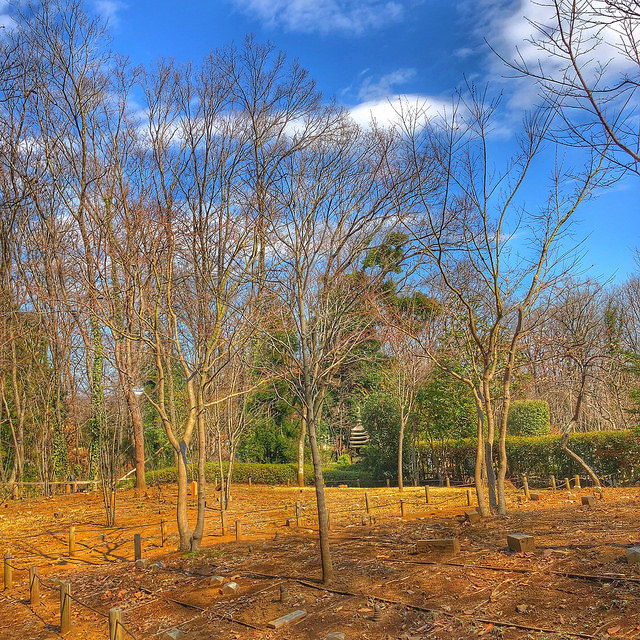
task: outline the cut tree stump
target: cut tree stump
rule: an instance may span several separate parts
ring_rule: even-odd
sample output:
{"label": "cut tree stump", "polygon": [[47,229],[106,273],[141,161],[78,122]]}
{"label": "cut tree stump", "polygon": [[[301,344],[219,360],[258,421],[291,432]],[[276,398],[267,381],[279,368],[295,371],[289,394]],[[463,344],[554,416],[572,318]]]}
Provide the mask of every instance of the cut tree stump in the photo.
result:
{"label": "cut tree stump", "polygon": [[516,552],[533,552],[535,549],[535,544],[534,537],[532,536],[521,533],[515,533],[507,535],[507,544],[510,549]]}

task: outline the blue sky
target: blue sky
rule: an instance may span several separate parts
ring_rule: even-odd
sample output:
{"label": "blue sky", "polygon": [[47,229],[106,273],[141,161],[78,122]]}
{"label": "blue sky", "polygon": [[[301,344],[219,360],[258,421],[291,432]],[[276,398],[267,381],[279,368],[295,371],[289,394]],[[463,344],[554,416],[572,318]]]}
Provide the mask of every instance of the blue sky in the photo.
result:
{"label": "blue sky", "polygon": [[[485,43],[485,39],[508,57],[518,47],[530,56],[525,40],[530,29],[524,17],[539,19],[548,11],[531,0],[188,0],[181,2],[166,0],[90,0],[97,11],[110,18],[114,48],[136,63],[148,63],[160,56],[197,61],[210,50],[233,41],[240,42],[248,32],[256,34],[258,41],[270,41],[298,61],[309,71],[327,99],[333,97],[352,110],[354,117],[365,122],[372,113],[382,120],[389,111],[389,98],[400,95],[419,96],[437,107],[446,102],[465,78],[479,82],[491,82],[495,90],[504,92],[502,120],[504,131],[497,142],[499,154],[508,151],[524,109],[532,105],[536,95],[526,83],[505,79],[505,68]],[[595,275],[622,278],[635,269],[632,250],[640,244],[640,211],[637,179],[629,178],[578,211],[577,236],[587,236],[584,265]],[[539,168],[540,179],[544,181],[544,168]]]}

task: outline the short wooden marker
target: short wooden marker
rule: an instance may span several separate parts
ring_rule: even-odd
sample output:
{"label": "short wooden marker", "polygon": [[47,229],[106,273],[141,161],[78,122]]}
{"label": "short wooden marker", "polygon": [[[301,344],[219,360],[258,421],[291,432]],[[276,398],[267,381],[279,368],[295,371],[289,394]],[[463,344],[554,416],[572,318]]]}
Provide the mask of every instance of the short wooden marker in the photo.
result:
{"label": "short wooden marker", "polygon": [[575,475],[574,478],[574,488],[580,489],[581,488],[580,477],[579,475]]}
{"label": "short wooden marker", "polygon": [[75,527],[71,526],[69,530],[69,538],[68,542],[69,550],[69,557],[74,557],[76,553]]}
{"label": "short wooden marker", "polygon": [[138,533],[134,535],[134,560],[136,561],[142,559],[142,555],[141,534]]}
{"label": "short wooden marker", "polygon": [[302,618],[308,614],[305,610],[296,610],[286,615],[271,621],[267,624],[267,628],[276,629],[296,621]]}
{"label": "short wooden marker", "polygon": [[60,582],[60,631],[62,635],[71,631],[71,584],[66,582]]}
{"label": "short wooden marker", "polygon": [[250,489],[252,485],[252,479],[250,476],[248,479],[248,485]]}
{"label": "short wooden marker", "polygon": [[242,538],[242,524],[239,520],[235,522],[235,527],[236,541],[240,541]]}
{"label": "short wooden marker", "polygon": [[581,499],[581,504],[584,506],[590,507],[594,507],[596,503],[596,500],[594,496],[582,496]]}
{"label": "short wooden marker", "polygon": [[417,552],[430,552],[434,551],[439,552],[446,552],[456,554],[460,552],[460,544],[458,538],[444,538],[442,539],[426,539],[417,541],[416,546]]}
{"label": "short wooden marker", "polygon": [[370,509],[369,496],[368,492],[365,492],[365,505],[366,513],[368,514],[370,513]]}
{"label": "short wooden marker", "polygon": [[4,555],[4,588],[8,590],[12,588],[12,564],[11,566],[12,555],[10,551],[6,551]]}
{"label": "short wooden marker", "polygon": [[198,484],[196,481],[192,481],[191,484],[191,492],[192,498],[196,499],[198,492]]}
{"label": "short wooden marker", "polygon": [[390,488],[390,480],[388,477],[386,480],[386,484],[387,488]]}
{"label": "short wooden marker", "polygon": [[425,496],[426,504],[429,504],[429,486],[427,485],[425,485]]}
{"label": "short wooden marker", "polygon": [[40,588],[39,578],[36,565],[29,568],[30,605],[34,606],[38,605],[40,600]]}
{"label": "short wooden marker", "polygon": [[123,640],[122,615],[121,609],[117,608],[111,608],[109,611],[109,640]]}
{"label": "short wooden marker", "polygon": [[405,501],[404,499],[400,499],[400,505],[401,517],[405,517]]}
{"label": "short wooden marker", "polygon": [[221,522],[222,536],[225,536],[227,533],[227,521],[226,512],[225,510],[221,510]]}
{"label": "short wooden marker", "polygon": [[448,475],[446,478],[446,487],[449,488],[450,488],[451,484],[450,486],[450,479]]}
{"label": "short wooden marker", "polygon": [[516,552],[533,552],[535,549],[535,541],[533,536],[520,533],[515,533],[507,535],[507,544],[510,549]]}
{"label": "short wooden marker", "polygon": [[567,490],[570,490],[570,482],[568,478],[565,478],[565,486]]}
{"label": "short wooden marker", "polygon": [[551,483],[552,491],[555,492],[556,492],[557,489],[555,476],[553,475],[551,475]]}
{"label": "short wooden marker", "polygon": [[469,489],[466,490],[467,506],[471,506],[471,490]]}
{"label": "short wooden marker", "polygon": [[301,514],[301,505],[299,501],[295,501],[295,508],[296,526],[299,526],[299,521]]}
{"label": "short wooden marker", "polygon": [[481,519],[481,517],[477,510],[466,510],[464,513],[466,521],[472,524],[479,522]]}
{"label": "short wooden marker", "polygon": [[523,475],[523,484],[524,494],[527,499],[530,499],[530,495],[528,481],[526,475]]}

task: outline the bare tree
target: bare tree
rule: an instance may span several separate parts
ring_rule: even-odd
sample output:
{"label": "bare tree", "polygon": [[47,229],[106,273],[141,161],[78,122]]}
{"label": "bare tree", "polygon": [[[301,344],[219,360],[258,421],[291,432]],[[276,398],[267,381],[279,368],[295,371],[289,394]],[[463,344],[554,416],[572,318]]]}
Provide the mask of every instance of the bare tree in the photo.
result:
{"label": "bare tree", "polygon": [[529,21],[534,31],[529,43],[539,51],[539,57],[519,52],[515,59],[506,61],[510,68],[536,82],[546,106],[560,116],[558,124],[548,132],[563,144],[592,147],[623,168],[636,174],[640,173],[640,131],[637,124],[637,97],[640,84],[640,9],[637,0],[544,0],[539,6],[548,8],[548,17],[543,21]]}
{"label": "bare tree", "polygon": [[[443,305],[443,312],[435,320],[441,340],[437,349],[428,346],[424,352],[434,363],[469,386],[474,395],[477,411],[477,448],[475,479],[480,514],[488,515],[483,476],[491,481],[493,473],[493,442],[498,433],[497,512],[506,514],[505,481],[508,463],[506,452],[507,419],[520,341],[528,329],[528,315],[541,294],[571,266],[561,259],[571,247],[563,244],[575,210],[601,182],[602,157],[593,153],[579,173],[557,161],[553,170],[549,196],[533,209],[525,205],[521,196],[535,160],[541,156],[550,121],[542,112],[526,118],[518,151],[502,171],[493,170],[489,142],[499,103],[488,101],[486,93],[470,85],[469,94],[454,104],[452,114],[423,127],[426,117],[420,112],[404,113],[405,155],[415,172],[415,194],[407,226],[424,261],[426,290]],[[463,362],[461,371],[449,365],[452,352]]]}

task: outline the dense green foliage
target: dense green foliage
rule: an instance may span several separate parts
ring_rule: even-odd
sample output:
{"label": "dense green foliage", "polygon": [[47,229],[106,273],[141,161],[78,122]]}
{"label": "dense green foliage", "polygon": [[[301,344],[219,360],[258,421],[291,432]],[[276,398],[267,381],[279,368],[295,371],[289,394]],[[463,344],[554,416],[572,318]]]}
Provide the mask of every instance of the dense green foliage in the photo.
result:
{"label": "dense green foliage", "polygon": [[[292,486],[297,482],[297,466],[293,464],[265,464],[236,462],[233,467],[232,481],[236,483],[248,483],[250,477],[254,484],[285,485],[288,480]],[[323,472],[326,484],[330,486],[341,484],[369,486],[374,485],[374,477],[359,465],[355,464],[348,466],[329,465]],[[164,484],[177,482],[177,473],[175,467],[169,467],[148,472],[147,479],[149,484],[158,483]],[[206,466],[206,477],[208,482],[217,482],[220,478],[220,471],[218,463],[210,462]],[[313,485],[313,465],[305,465],[304,471],[305,485]],[[189,465],[189,477],[195,478],[197,471],[195,465]],[[223,469],[226,473],[228,469],[228,462],[223,462]]]}
{"label": "dense green foliage", "polygon": [[522,400],[512,402],[509,409],[507,426],[509,435],[516,436],[533,436],[542,435],[550,433],[550,411],[549,404],[543,400]]}
{"label": "dense green foliage", "polygon": [[[610,431],[572,434],[569,439],[569,447],[581,456],[596,472],[600,477],[615,475],[622,481],[637,481],[640,477],[640,436],[633,431]],[[545,435],[532,437],[522,437],[508,436],[507,441],[507,452],[509,463],[509,477],[518,477],[525,474],[531,477],[540,477],[547,481],[551,473],[560,479],[584,472],[561,448],[559,435]],[[441,454],[451,475],[460,478],[473,476],[476,442],[470,438],[448,443]],[[429,456],[431,447],[426,443],[420,443],[420,456]]]}

